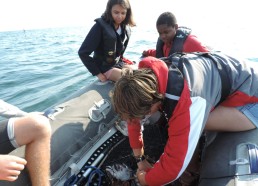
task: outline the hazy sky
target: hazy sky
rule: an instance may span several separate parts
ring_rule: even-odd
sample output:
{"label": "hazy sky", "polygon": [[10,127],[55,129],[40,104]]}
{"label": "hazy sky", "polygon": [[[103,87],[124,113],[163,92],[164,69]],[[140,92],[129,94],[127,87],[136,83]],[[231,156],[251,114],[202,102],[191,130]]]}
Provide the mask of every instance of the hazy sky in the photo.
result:
{"label": "hazy sky", "polygon": [[[0,0],[0,30],[9,30],[52,27],[81,25],[84,25],[98,17],[104,12],[107,0],[29,0]],[[206,0],[152,0],[131,0],[131,3],[136,20],[140,25],[151,24],[155,26],[155,22],[158,15],[164,11],[173,11],[182,23],[191,24],[195,24],[196,21],[203,21],[204,25],[210,21],[215,23],[232,24],[248,24],[248,26],[252,26],[254,19],[257,23],[258,14],[256,8],[256,0],[212,0],[214,1]],[[218,28],[221,25],[217,25]]]}
{"label": "hazy sky", "polygon": [[[257,5],[257,0],[181,0],[130,0],[132,7],[135,20],[140,31],[145,27],[149,30],[156,31],[155,25],[157,18],[162,12],[169,11],[173,12],[176,16],[180,26],[186,26],[192,28],[194,34],[196,34],[200,40],[207,43],[212,46],[217,47],[225,51],[229,50],[248,56],[255,56],[257,59],[258,27],[257,20],[258,16]],[[94,24],[94,19],[100,16],[105,11],[107,0],[0,0],[0,31],[23,30],[42,28],[49,28],[69,26],[81,26],[89,28]],[[149,37],[144,35],[141,37]],[[141,33],[137,32],[138,36]],[[147,33],[143,31],[142,34]]]}
{"label": "hazy sky", "polygon": [[[98,8],[95,4],[94,8],[90,6],[88,2],[92,2],[94,1],[82,0],[28,0],[2,0],[0,3],[0,30],[19,29],[40,28],[49,27],[70,26],[76,25],[85,21],[86,15],[95,14],[98,12]],[[99,2],[101,0],[95,0],[95,2]],[[103,9],[103,7],[100,8]]]}

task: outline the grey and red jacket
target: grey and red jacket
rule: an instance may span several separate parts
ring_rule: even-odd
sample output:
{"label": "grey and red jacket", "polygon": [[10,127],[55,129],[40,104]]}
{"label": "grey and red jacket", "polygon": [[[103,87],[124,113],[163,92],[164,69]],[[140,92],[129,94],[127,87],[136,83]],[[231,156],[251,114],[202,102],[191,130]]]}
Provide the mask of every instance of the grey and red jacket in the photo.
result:
{"label": "grey and red jacket", "polygon": [[[172,65],[168,65],[159,59],[152,57],[145,57],[139,64],[139,68],[151,68],[157,76],[159,85],[159,92],[165,95],[165,100],[163,108],[170,116],[168,120],[168,139],[164,151],[159,160],[155,163],[153,168],[148,171],[145,178],[148,185],[155,186],[165,185],[177,179],[183,173],[190,161],[203,130],[210,112],[218,105],[229,107],[233,107],[242,106],[249,103],[258,102],[258,63],[244,60],[239,60],[221,53],[216,53],[205,55],[195,53],[185,54],[186,55],[171,57]],[[133,149],[138,149],[143,147],[141,128],[139,120],[133,120],[127,124],[130,144]]]}

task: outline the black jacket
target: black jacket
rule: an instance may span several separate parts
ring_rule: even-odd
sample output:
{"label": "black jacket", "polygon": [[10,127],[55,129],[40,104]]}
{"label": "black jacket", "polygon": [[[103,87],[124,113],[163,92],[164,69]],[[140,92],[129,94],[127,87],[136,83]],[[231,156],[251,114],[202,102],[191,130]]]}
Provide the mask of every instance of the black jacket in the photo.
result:
{"label": "black jacket", "polygon": [[113,23],[109,23],[105,21],[101,18],[98,18],[93,26],[86,37],[79,50],[78,53],[83,63],[92,74],[92,75],[96,75],[100,73],[104,73],[110,69],[119,61],[125,50],[127,46],[130,36],[130,30],[129,26],[122,26],[122,35],[117,34],[113,25]]}

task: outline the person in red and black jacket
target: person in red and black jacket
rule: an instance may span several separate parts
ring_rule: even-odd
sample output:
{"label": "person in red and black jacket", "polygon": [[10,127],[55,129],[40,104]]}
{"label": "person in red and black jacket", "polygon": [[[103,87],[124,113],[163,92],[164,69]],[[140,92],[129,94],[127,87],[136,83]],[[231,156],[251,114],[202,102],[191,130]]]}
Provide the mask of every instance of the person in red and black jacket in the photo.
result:
{"label": "person in red and black jacket", "polygon": [[[178,54],[168,59],[172,64],[166,63],[160,59],[153,57],[147,57],[139,62],[139,69],[135,70],[126,69],[122,70],[122,76],[116,83],[112,95],[112,101],[115,111],[125,120],[127,120],[129,141],[138,165],[137,177],[141,185],[159,186],[168,184],[178,179],[186,169],[192,159],[202,133],[204,130],[225,131],[233,132],[250,130],[258,127],[258,64],[250,61],[240,60],[224,54],[218,52],[214,53],[198,53]],[[159,110],[164,113],[168,126],[168,138],[162,154],[157,162],[152,167],[144,158],[144,146],[142,134],[142,128],[140,120],[147,115],[154,113]]]}
{"label": "person in red and black jacket", "polygon": [[185,53],[194,52],[208,52],[209,48],[201,43],[196,36],[191,34],[191,29],[186,27],[180,27],[178,26],[176,18],[174,14],[170,12],[163,12],[158,18],[156,23],[156,27],[159,34],[159,37],[156,45],[156,49],[151,49],[143,51],[142,56],[144,57],[151,56],[159,58],[163,57],[167,57],[172,54],[176,52],[187,52]]}

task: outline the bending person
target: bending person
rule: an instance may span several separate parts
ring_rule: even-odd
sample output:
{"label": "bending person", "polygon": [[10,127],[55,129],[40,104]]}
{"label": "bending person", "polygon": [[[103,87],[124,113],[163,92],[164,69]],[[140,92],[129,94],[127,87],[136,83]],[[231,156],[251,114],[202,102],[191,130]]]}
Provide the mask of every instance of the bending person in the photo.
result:
{"label": "bending person", "polygon": [[[106,9],[102,16],[94,21],[96,22],[89,32],[81,46],[78,52],[80,58],[83,63],[89,71],[93,76],[97,76],[99,80],[103,82],[107,80],[115,81],[121,77],[121,68],[126,67],[131,68],[134,63],[127,59],[123,57],[123,55],[127,47],[130,38],[131,32],[130,27],[136,26],[133,20],[132,9],[129,0],[109,0],[107,3]],[[93,56],[90,54],[94,53]]]}
{"label": "bending person", "polygon": [[[152,57],[145,57],[139,64],[139,70],[124,69],[122,76],[116,83],[113,92],[112,100],[115,110],[123,119],[127,119],[130,145],[138,162],[138,170],[137,175],[141,185],[164,185],[178,179],[185,170],[193,156],[200,137],[204,129],[208,130],[223,131],[247,131],[258,127],[258,64],[247,61],[239,60],[221,53],[208,54],[206,53],[201,54],[193,53],[195,54],[176,55],[170,58],[172,64],[168,66],[162,60]],[[167,121],[168,127],[168,139],[164,151],[159,160],[152,166],[143,158],[144,153],[142,133],[140,123],[140,119],[155,112],[160,109]]]}
{"label": "bending person", "polygon": [[[27,167],[30,176],[31,182],[33,186],[50,186],[50,146],[51,130],[50,126],[49,121],[46,117],[37,113],[30,113],[28,114],[21,111],[17,108],[1,100],[0,101],[0,116],[11,117],[9,120],[1,121],[0,124],[0,180],[13,181],[17,180],[19,175],[24,168]],[[15,149],[25,144],[25,159],[13,155],[7,154]]]}

